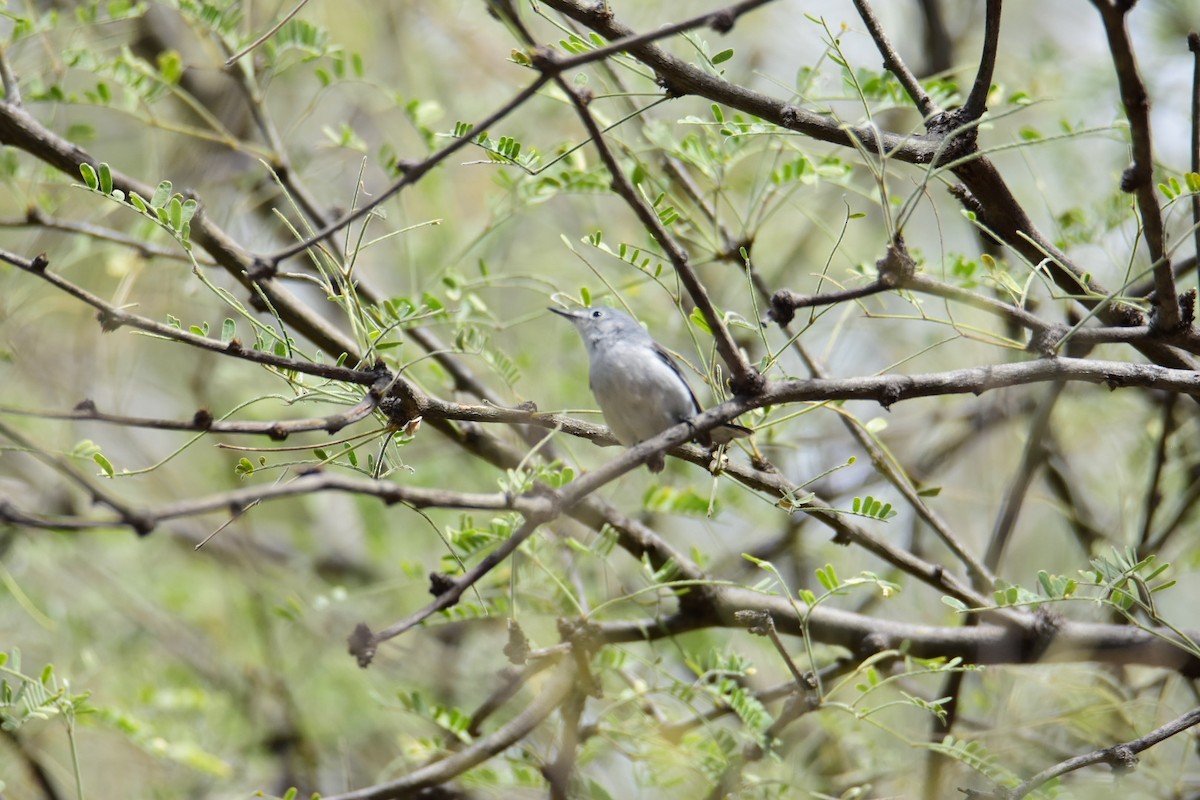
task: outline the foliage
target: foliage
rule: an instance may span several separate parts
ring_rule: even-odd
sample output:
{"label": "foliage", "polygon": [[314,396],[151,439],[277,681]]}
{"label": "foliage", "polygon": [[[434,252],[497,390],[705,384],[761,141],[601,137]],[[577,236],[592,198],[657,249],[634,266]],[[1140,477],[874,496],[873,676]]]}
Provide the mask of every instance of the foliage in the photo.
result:
{"label": "foliage", "polygon": [[[1092,9],[1007,9],[995,67],[978,56],[1001,4],[878,4],[880,32],[858,2],[820,16],[783,4],[611,3],[612,17],[570,0],[517,4],[299,4],[296,13],[236,2],[90,0],[65,11],[28,4],[0,15],[0,604],[0,790],[15,796],[334,796],[354,790],[566,797],[1014,796],[1185,796],[1198,790],[1184,736],[1146,736],[1196,703],[1185,678],[1197,674],[1197,489],[1195,277],[1200,178],[1184,149],[1183,10],[1094,0]],[[675,428],[666,472],[641,470],[650,455],[615,447],[589,391],[584,346],[546,307],[625,307],[672,353],[700,401],[755,433],[711,448],[692,421]],[[915,6],[957,8],[961,22],[921,40]],[[1089,752],[1120,774],[1050,772]],[[1155,102],[1155,135],[1135,98],[1141,81]]]}

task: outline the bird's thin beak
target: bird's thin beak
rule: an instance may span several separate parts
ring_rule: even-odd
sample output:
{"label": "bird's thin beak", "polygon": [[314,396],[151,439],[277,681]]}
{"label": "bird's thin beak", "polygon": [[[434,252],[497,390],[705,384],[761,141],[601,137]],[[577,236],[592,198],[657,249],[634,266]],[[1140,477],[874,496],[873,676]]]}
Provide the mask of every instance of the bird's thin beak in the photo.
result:
{"label": "bird's thin beak", "polygon": [[567,310],[552,307],[548,307],[548,310],[574,322],[585,317],[585,309]]}

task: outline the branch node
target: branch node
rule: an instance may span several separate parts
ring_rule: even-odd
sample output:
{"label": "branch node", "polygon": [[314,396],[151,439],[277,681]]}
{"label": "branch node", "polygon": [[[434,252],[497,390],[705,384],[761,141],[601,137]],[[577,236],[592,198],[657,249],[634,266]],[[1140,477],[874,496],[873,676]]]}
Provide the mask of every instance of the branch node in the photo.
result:
{"label": "branch node", "polygon": [[102,332],[107,333],[117,331],[124,323],[124,319],[122,315],[108,310],[101,310],[96,313],[96,318],[100,324]]}
{"label": "branch node", "polygon": [[876,262],[880,283],[887,288],[893,288],[902,284],[916,274],[917,269],[915,260],[908,254],[902,235],[897,234],[894,239],[888,246],[885,256]]}
{"label": "branch node", "polygon": [[799,110],[795,105],[787,104],[780,111],[780,122],[786,128],[795,130],[798,129],[800,114]]}
{"label": "branch node", "polygon": [[883,409],[890,410],[890,406],[902,399],[902,392],[900,386],[895,382],[890,382],[883,387],[878,401]]}
{"label": "branch node", "polygon": [[656,84],[661,87],[667,97],[673,99],[685,96],[689,93],[673,82],[671,78],[661,73],[656,73]]}
{"label": "branch node", "polygon": [[558,64],[559,60],[557,54],[549,48],[544,46],[539,46],[534,48],[529,52],[530,62],[534,68],[545,74],[557,74],[560,70]]}
{"label": "branch node", "polygon": [[1192,287],[1180,296],[1181,326],[1184,330],[1190,329],[1195,322],[1195,317],[1197,302],[1197,287]]}
{"label": "branch node", "polygon": [[206,431],[210,429],[214,421],[214,417],[210,411],[206,409],[198,409],[192,418],[192,423],[197,430]]}
{"label": "branch node", "polygon": [[1118,774],[1132,771],[1137,767],[1139,760],[1136,754],[1132,748],[1125,744],[1115,746],[1111,749],[1110,762],[1113,771]]}
{"label": "branch node", "polygon": [[517,666],[522,666],[527,663],[531,650],[529,639],[524,633],[519,623],[513,618],[508,619],[508,640],[503,650],[510,663]]}
{"label": "branch node", "polygon": [[377,646],[374,640],[374,635],[368,626],[364,623],[359,623],[347,640],[349,653],[355,657],[360,668],[365,668],[370,665],[376,653]]}
{"label": "branch node", "polygon": [[728,34],[733,28],[736,21],[736,15],[732,13],[729,9],[724,9],[714,14],[709,23],[710,27],[716,32],[720,34]]}
{"label": "branch node", "polygon": [[767,636],[774,623],[769,612],[758,610],[739,610],[734,613],[734,618],[737,623],[746,627],[749,633],[760,636]]}
{"label": "branch node", "polygon": [[49,265],[49,260],[45,253],[40,253],[31,260],[30,265],[30,271],[35,274],[43,274]]}
{"label": "branch node", "polygon": [[782,289],[773,294],[770,301],[771,308],[767,316],[781,327],[787,326],[794,318],[796,309],[799,305],[799,296],[787,289]]}
{"label": "branch node", "polygon": [[126,521],[133,529],[138,537],[144,537],[150,534],[153,530],[155,526],[153,521],[145,516],[136,513],[126,514]]}
{"label": "branch node", "polygon": [[252,282],[257,283],[274,278],[278,272],[278,262],[274,260],[270,260],[262,256],[256,256],[252,264],[246,271],[247,276]]}
{"label": "branch node", "polygon": [[1026,351],[1034,353],[1045,358],[1052,358],[1056,356],[1058,345],[1070,329],[1064,324],[1052,324],[1034,330],[1026,347]]}
{"label": "branch node", "polygon": [[856,655],[860,660],[864,660],[868,658],[883,652],[891,647],[891,644],[886,636],[879,632],[873,632],[862,637],[856,644],[854,650]]}
{"label": "branch node", "polygon": [[444,573],[432,572],[429,574],[430,586],[430,594],[436,597],[440,597],[450,591],[455,587],[456,581],[450,576]]}

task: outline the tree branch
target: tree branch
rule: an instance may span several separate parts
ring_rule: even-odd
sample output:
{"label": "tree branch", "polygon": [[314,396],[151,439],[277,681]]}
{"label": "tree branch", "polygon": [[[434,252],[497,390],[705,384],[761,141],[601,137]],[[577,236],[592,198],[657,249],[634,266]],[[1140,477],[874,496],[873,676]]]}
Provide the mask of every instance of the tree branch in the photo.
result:
{"label": "tree branch", "polygon": [[1050,780],[1079,769],[1096,764],[1108,764],[1117,772],[1132,770],[1137,764],[1137,754],[1200,723],[1200,709],[1195,709],[1137,739],[1070,758],[1044,770],[1010,790],[998,794],[1006,800],[1019,800]]}
{"label": "tree branch", "polygon": [[1135,194],[1142,222],[1142,231],[1154,269],[1157,314],[1152,323],[1157,327],[1172,333],[1184,324],[1169,256],[1166,249],[1164,224],[1153,180],[1154,168],[1148,94],[1141,77],[1126,25],[1126,15],[1132,4],[1107,0],[1092,0],[1100,13],[1106,32],[1122,100],[1129,123],[1132,142],[1133,162],[1122,177],[1121,190]]}

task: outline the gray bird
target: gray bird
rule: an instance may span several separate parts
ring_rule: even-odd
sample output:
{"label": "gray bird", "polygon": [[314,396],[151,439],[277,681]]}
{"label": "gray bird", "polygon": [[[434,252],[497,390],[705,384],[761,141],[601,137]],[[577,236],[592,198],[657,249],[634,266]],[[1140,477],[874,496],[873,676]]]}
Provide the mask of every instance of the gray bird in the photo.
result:
{"label": "gray bird", "polygon": [[[672,356],[649,335],[638,322],[624,312],[608,308],[587,308],[568,311],[550,308],[553,312],[570,320],[582,336],[589,358],[589,385],[607,423],[615,436],[623,445],[632,446],[648,439],[675,425],[689,420],[701,412],[699,403]],[[733,439],[749,436],[752,430],[727,422],[700,437],[703,444],[725,444]],[[664,457],[660,454],[646,463],[651,472],[660,472],[664,466]]]}

